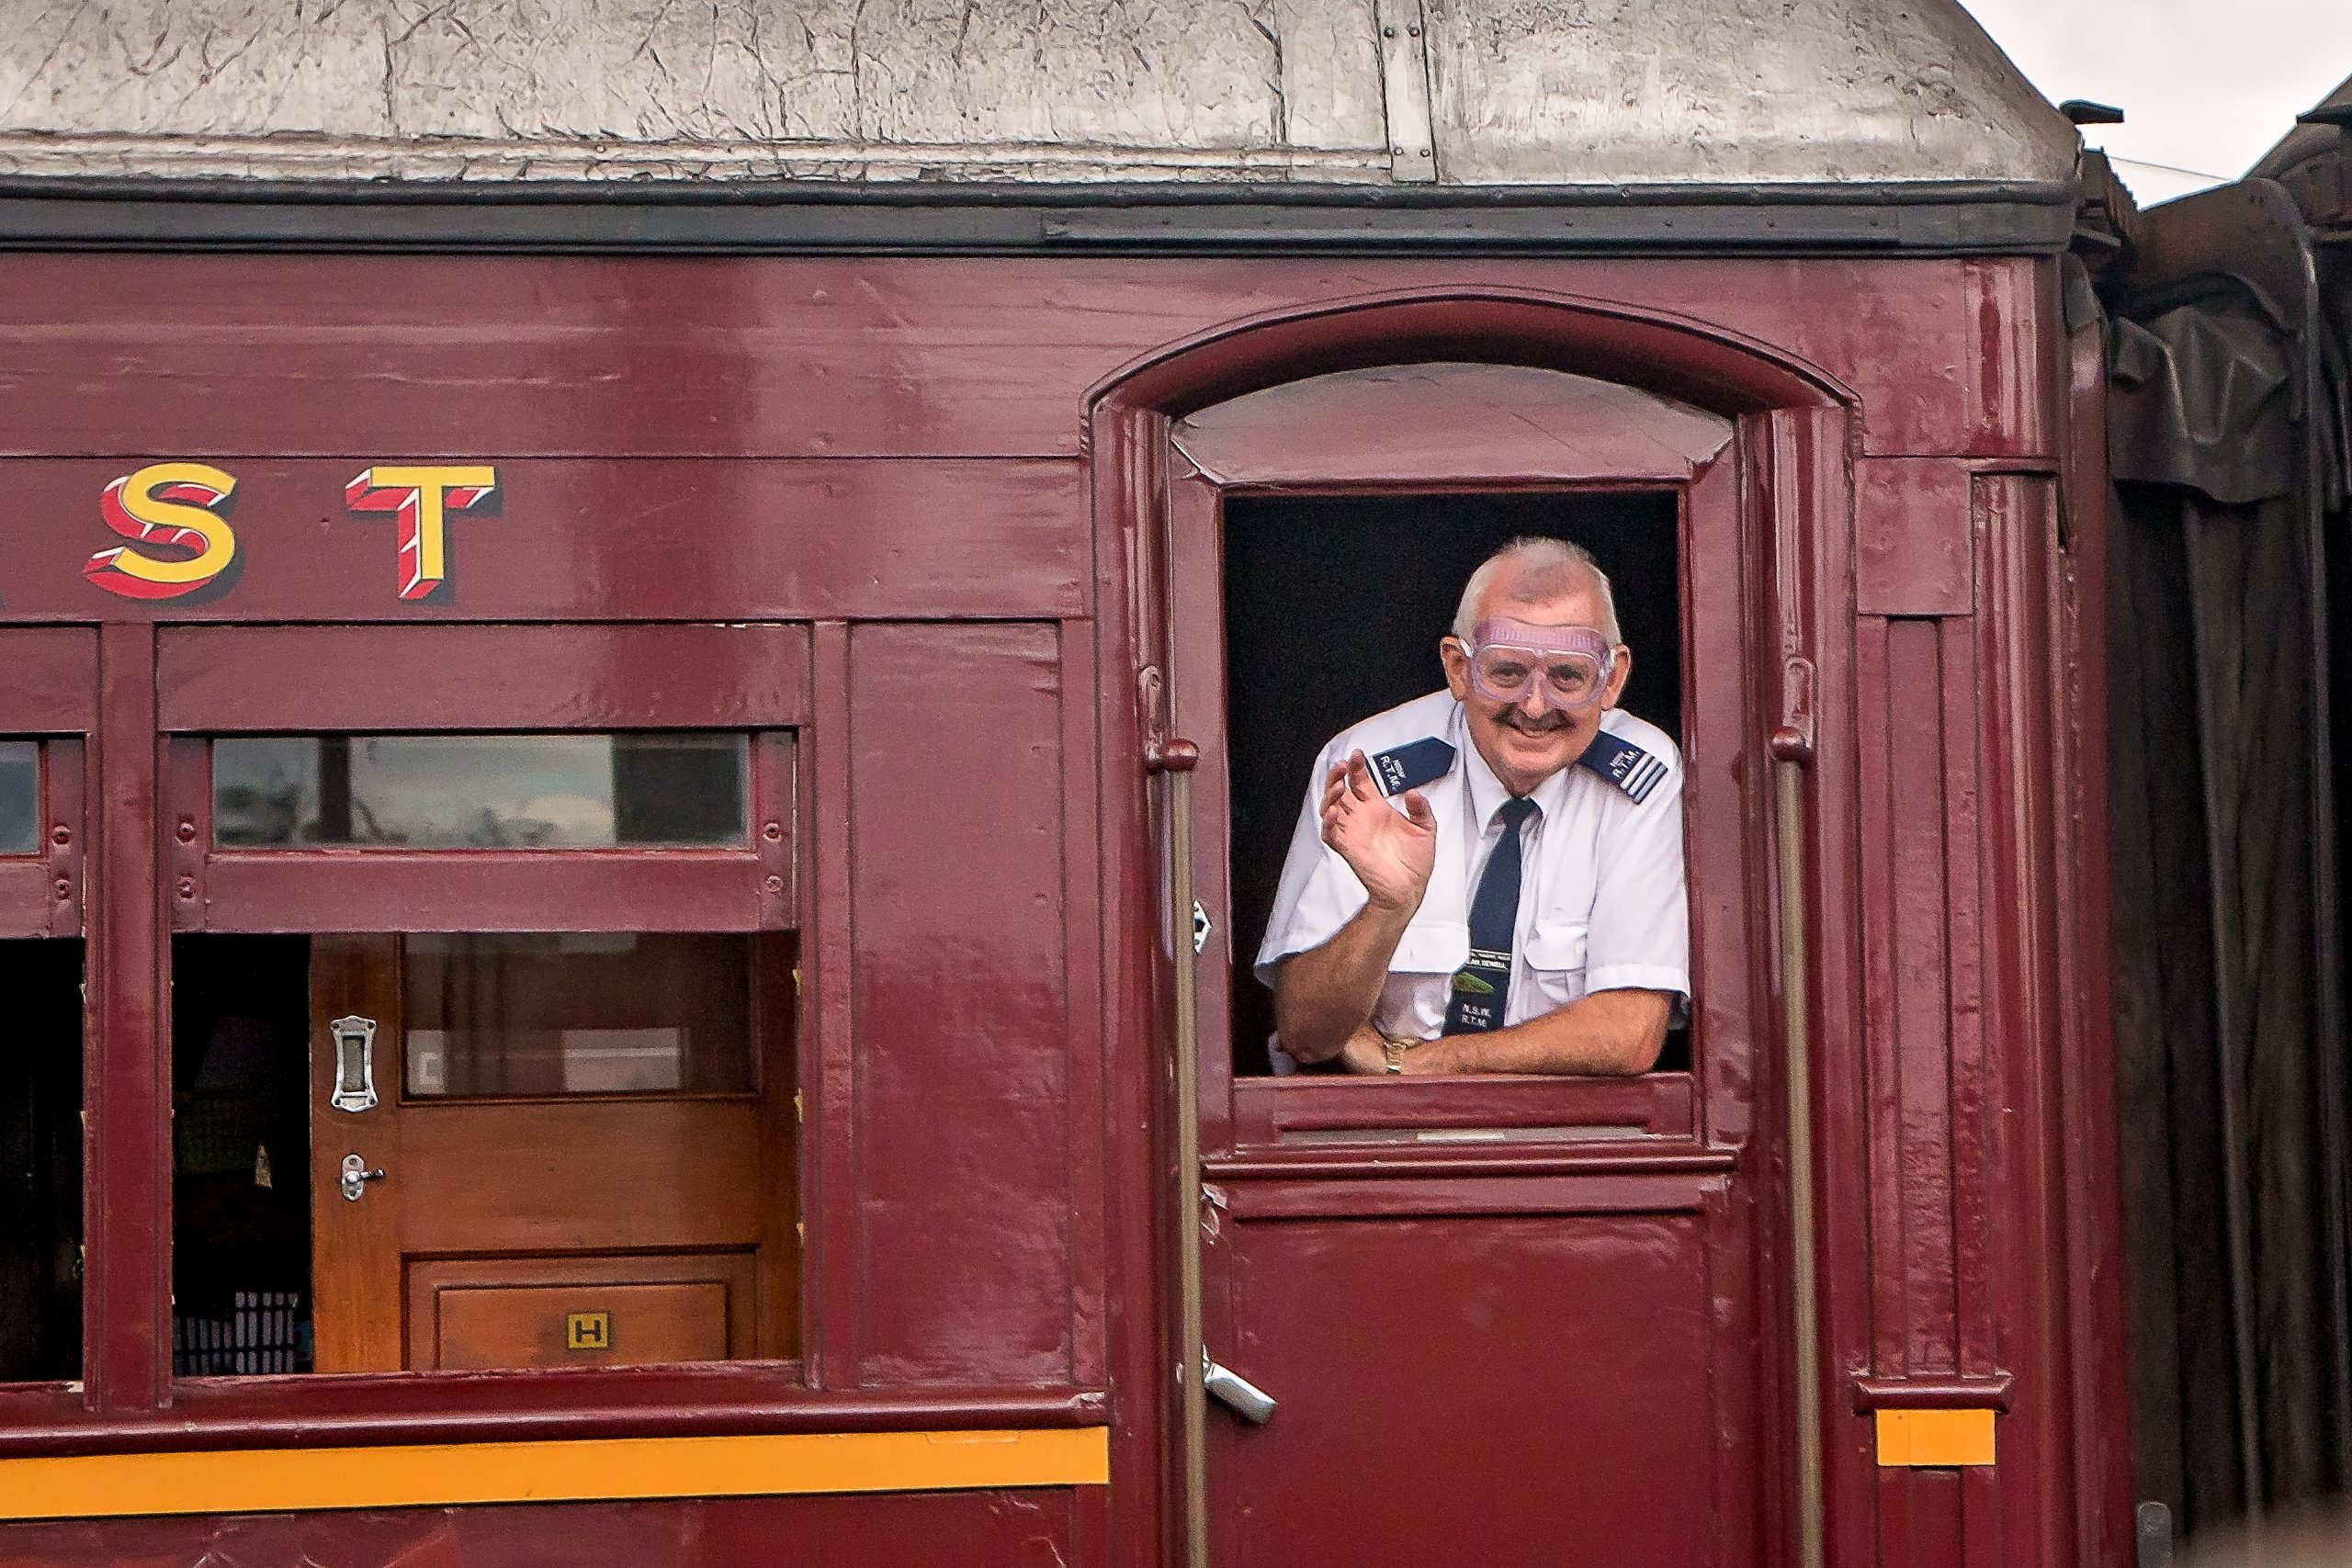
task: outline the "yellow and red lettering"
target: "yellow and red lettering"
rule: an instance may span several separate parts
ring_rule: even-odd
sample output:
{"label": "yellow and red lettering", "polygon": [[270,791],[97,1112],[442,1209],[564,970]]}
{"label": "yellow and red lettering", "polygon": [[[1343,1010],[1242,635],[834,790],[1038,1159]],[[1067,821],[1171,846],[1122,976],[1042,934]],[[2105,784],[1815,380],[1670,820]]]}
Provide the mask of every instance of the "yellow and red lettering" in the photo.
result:
{"label": "yellow and red lettering", "polygon": [[437,466],[376,466],[364,469],[345,486],[346,506],[354,511],[391,512],[398,513],[399,599],[408,601],[424,598],[439,587],[447,576],[446,515],[448,511],[469,511],[495,494],[497,470],[490,465],[445,465]]}
{"label": "yellow and red lettering", "polygon": [[[179,461],[153,464],[110,481],[101,493],[101,515],[109,530],[132,543],[96,553],[84,567],[85,577],[99,588],[127,598],[155,600],[185,595],[214,581],[235,559],[236,541],[224,512],[237,480],[224,470],[202,463]],[[192,553],[162,558],[139,552],[131,545],[152,545]]]}

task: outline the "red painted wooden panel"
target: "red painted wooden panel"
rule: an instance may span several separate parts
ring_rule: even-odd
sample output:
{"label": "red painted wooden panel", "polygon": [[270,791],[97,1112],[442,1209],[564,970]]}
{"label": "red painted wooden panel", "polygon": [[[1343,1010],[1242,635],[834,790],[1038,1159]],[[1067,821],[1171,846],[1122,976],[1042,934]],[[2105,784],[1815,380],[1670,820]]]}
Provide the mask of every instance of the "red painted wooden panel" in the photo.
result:
{"label": "red painted wooden panel", "polygon": [[670,1568],[741,1568],[743,1564],[790,1563],[795,1568],[965,1568],[978,1562],[1014,1568],[1075,1568],[1092,1561],[1076,1552],[1078,1495],[1067,1489],[1000,1492],[696,1500],[615,1504],[567,1504],[0,1526],[0,1568],[577,1568],[589,1563]]}
{"label": "red painted wooden panel", "polygon": [[[0,619],[152,617],[166,620],[785,620],[821,616],[1053,615],[1085,613],[1087,524],[1080,467],[1073,462],[529,460],[493,441],[506,383],[469,402],[466,428],[422,449],[497,468],[496,505],[447,515],[447,581],[429,600],[401,601],[396,518],[345,509],[345,486],[361,468],[401,456],[358,434],[334,457],[293,461],[221,457],[220,446],[160,446],[161,456],[203,456],[236,479],[230,514],[238,555],[218,580],[182,597],[146,602],[119,597],[84,578],[91,554],[123,544],[100,520],[101,491],[153,457],[0,460],[13,525],[0,522],[0,579],[9,585]],[[237,413],[256,433],[270,428],[271,409],[249,406]],[[140,423],[166,394],[142,385]]]}
{"label": "red painted wooden panel", "polygon": [[0,1386],[0,1458],[118,1452],[571,1438],[1078,1427],[1102,1425],[1110,1414],[1102,1393],[964,1387],[944,1395],[870,1391],[843,1396],[811,1393],[792,1362],[744,1362],[650,1368],[540,1369],[469,1375],[462,1383],[396,1373],[321,1379],[312,1375],[182,1381],[174,1384],[168,1408],[112,1420],[90,1421],[79,1394],[29,1385]]}
{"label": "red painted wooden panel", "polygon": [[53,875],[45,858],[39,856],[0,858],[0,939],[54,935],[52,912],[56,900],[52,892]]}
{"label": "red painted wooden panel", "polygon": [[1269,1425],[1250,1427],[1211,1406],[1211,1509],[1219,1568],[1352,1568],[1372,1562],[1459,1562],[1511,1568],[1583,1560],[1695,1565],[1750,1561],[1753,1517],[1723,1516],[1718,1469],[1753,1452],[1717,1442],[1739,1347],[1724,1340],[1712,1307],[1704,1220],[1688,1213],[1429,1217],[1374,1224],[1346,1218],[1227,1222],[1213,1243],[1231,1295],[1210,1309],[1215,1354],[1281,1401]]}
{"label": "red painted wooden panel", "polygon": [[2057,259],[1980,258],[1963,263],[1967,304],[1962,308],[1971,340],[1962,396],[1953,400],[1972,415],[1974,424],[1962,449],[1978,457],[2030,452],[2055,457],[2061,443],[2057,403],[2062,314],[2057,307]]}
{"label": "red painted wooden panel", "polygon": [[850,812],[858,1226],[855,1343],[858,1382],[872,1386],[933,1381],[1056,1382],[1070,1377],[1072,1303],[1067,978],[1060,647],[1052,626],[967,626],[856,628],[850,643],[851,798],[819,802],[820,812]]}
{"label": "red painted wooden panel", "polygon": [[621,258],[28,255],[11,261],[12,289],[0,307],[0,451],[79,455],[136,451],[220,457],[265,453],[334,455],[1068,455],[1077,452],[1086,389],[1149,348],[1263,313],[1402,288],[1533,289],[1645,303],[1789,349],[1860,394],[1868,450],[1898,454],[2046,452],[2047,409],[2035,340],[2043,306],[2034,261],[1843,260],[1534,261]]}
{"label": "red painted wooden panel", "polygon": [[88,759],[98,816],[89,824],[87,1013],[91,1028],[88,1117],[89,1185],[85,1237],[85,1365],[90,1406],[102,1417],[138,1418],[167,1403],[170,1346],[170,1017],[163,889],[157,876],[161,785],[153,678],[157,640],[153,626],[118,624],[99,634],[99,717]]}
{"label": "red painted wooden panel", "polygon": [[1465,1131],[1574,1129],[1586,1137],[1615,1129],[1646,1137],[1696,1136],[1691,1078],[1686,1074],[1657,1074],[1632,1079],[1503,1077],[1428,1083],[1401,1097],[1396,1085],[1371,1078],[1300,1075],[1286,1078],[1237,1077],[1232,1083],[1236,1142],[1241,1145],[1333,1139],[1351,1132],[1374,1135],[1425,1130],[1437,1134],[1427,1141],[1476,1148],[1476,1139],[1449,1135]]}
{"label": "red painted wooden panel", "polygon": [[195,733],[606,728],[756,728],[798,725],[808,711],[808,636],[803,627],[777,626],[232,626],[171,628],[160,634],[159,710],[164,729]]}
{"label": "red painted wooden panel", "polygon": [[197,884],[175,883],[172,902],[175,928],[190,931],[741,931],[786,927],[792,918],[789,907],[763,897],[763,861],[752,852],[310,852],[214,855]]}
{"label": "red painted wooden panel", "polygon": [[[57,626],[0,630],[0,736],[85,732],[95,728],[96,712],[97,637],[92,628]],[[13,602],[19,584],[0,570],[0,581],[8,583],[7,602]]]}
{"label": "red painted wooden panel", "polygon": [[1973,611],[1974,591],[1973,475],[1961,461],[1928,458],[1865,458],[1857,465],[1856,610],[1865,615],[1962,615]]}
{"label": "red painted wooden panel", "polygon": [[1927,619],[1862,623],[1858,660],[1865,915],[1863,935],[1872,1213],[1873,1365],[1882,1376],[1906,1371],[1950,1375],[1958,1371],[1951,1129],[1951,953],[1946,923],[1950,897],[1973,889],[1951,886],[1946,838],[1946,744],[1941,706],[1944,681],[1937,624]]}

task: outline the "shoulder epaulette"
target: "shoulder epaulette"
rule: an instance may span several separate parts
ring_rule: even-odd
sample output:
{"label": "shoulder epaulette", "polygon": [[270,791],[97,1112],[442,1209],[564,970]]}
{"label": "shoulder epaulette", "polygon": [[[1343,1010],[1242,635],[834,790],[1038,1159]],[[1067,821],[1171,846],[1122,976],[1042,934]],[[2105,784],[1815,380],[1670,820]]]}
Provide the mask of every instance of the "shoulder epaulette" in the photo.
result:
{"label": "shoulder epaulette", "polygon": [[1370,770],[1384,794],[1392,797],[1438,780],[1453,769],[1457,749],[1442,739],[1430,736],[1370,756]]}
{"label": "shoulder epaulette", "polygon": [[1609,781],[1637,804],[1642,803],[1668,773],[1668,764],[1633,741],[1605,730],[1598,732],[1577,762]]}

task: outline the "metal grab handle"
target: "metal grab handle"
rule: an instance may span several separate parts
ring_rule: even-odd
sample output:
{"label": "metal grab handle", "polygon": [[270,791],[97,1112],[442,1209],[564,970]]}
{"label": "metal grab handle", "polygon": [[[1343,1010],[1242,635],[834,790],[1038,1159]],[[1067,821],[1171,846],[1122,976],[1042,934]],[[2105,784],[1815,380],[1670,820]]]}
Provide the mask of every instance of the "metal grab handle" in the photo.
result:
{"label": "metal grab handle", "polygon": [[1204,1392],[1254,1425],[1263,1425],[1272,1418],[1277,1406],[1275,1399],[1239,1375],[1214,1361],[1204,1348],[1202,1358]]}
{"label": "metal grab handle", "polygon": [[1176,1216],[1180,1307],[1178,1370],[1182,1444],[1186,1568],[1209,1568],[1206,1494],[1206,1372],[1211,1366],[1204,1341],[1200,1203],[1202,1193],[1198,1090],[1198,1002],[1193,865],[1192,774],[1199,761],[1199,747],[1189,740],[1171,739],[1155,743],[1147,751],[1147,766],[1167,776],[1170,852],[1170,931],[1174,986],[1174,1105],[1176,1123]]}
{"label": "metal grab handle", "polygon": [[1817,1280],[1815,1271],[1816,1224],[1813,1179],[1814,1139],[1811,1117],[1809,979],[1804,888],[1806,852],[1803,791],[1804,773],[1814,748],[1804,727],[1785,726],[1772,737],[1777,794],[1778,881],[1792,1234],[1791,1240],[1798,1488],[1798,1568],[1821,1568],[1826,1551]]}
{"label": "metal grab handle", "polygon": [[335,1050],[335,1077],[328,1101],[334,1109],[353,1114],[371,1110],[379,1102],[373,1080],[372,1045],[379,1026],[376,1020],[352,1015],[334,1020],[328,1027]]}

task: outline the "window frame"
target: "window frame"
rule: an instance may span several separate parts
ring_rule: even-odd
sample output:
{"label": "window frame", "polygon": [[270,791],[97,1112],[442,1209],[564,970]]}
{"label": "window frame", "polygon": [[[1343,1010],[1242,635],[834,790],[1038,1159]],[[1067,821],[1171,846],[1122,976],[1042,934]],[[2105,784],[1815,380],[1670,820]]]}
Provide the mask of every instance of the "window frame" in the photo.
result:
{"label": "window frame", "polygon": [[[81,760],[76,725],[93,740],[93,765],[76,780],[47,779],[45,802],[91,801],[103,841],[88,849],[111,894],[93,905],[85,1024],[85,1319],[82,1376],[69,1382],[0,1384],[0,1457],[70,1450],[187,1448],[196,1428],[230,1444],[469,1440],[534,1434],[642,1436],[834,1429],[873,1411],[873,1399],[812,1388],[801,1358],[695,1364],[453,1372],[283,1373],[176,1379],[172,1374],[170,935],[189,930],[550,930],[549,908],[594,908],[571,929],[794,931],[808,943],[815,772],[800,755],[813,725],[810,623],[109,624],[99,628],[0,627],[0,647],[40,681],[0,691],[8,734],[60,735],[44,754]],[[608,730],[727,730],[752,735],[746,842],[741,847],[519,851],[323,849],[210,852],[209,734]],[[819,1049],[806,987],[794,1002],[795,1068],[802,1086],[815,1081]],[[350,909],[349,878],[373,867],[376,917],[307,926],[295,919]],[[817,1302],[812,1247],[802,1247],[797,1284],[804,1324]],[[813,1152],[803,1140],[797,1187],[806,1214]],[[74,703],[41,702],[40,690],[79,692]],[[670,679],[641,681],[651,659]],[[79,851],[80,822],[59,849]]]}
{"label": "window frame", "polygon": [[[1677,445],[1644,436],[1663,400],[1569,375],[1557,389],[1577,395],[1555,409],[1563,439],[1538,442],[1494,419],[1482,390],[1494,367],[1438,363],[1396,372],[1344,373],[1277,385],[1170,427],[1164,519],[1153,562],[1166,584],[1167,731],[1199,742],[1195,808],[1195,895],[1216,920],[1229,911],[1222,562],[1227,499],[1244,496],[1385,496],[1663,491],[1675,497],[1684,714],[1677,742],[1690,755],[1736,756],[1761,724],[1751,677],[1707,676],[1707,671],[1747,671],[1755,651],[1737,609],[1742,582],[1758,569],[1743,521],[1754,513],[1754,422],[1705,416]],[[1202,1148],[1216,1168],[1248,1169],[1338,1159],[1537,1161],[1566,1168],[1681,1151],[1695,1156],[1741,1142],[1750,1121],[1754,1018],[1770,1016],[1758,962],[1767,889],[1743,858],[1739,832],[1765,806],[1752,784],[1727,791],[1692,772],[1683,799],[1694,997],[1690,1068],[1634,1077],[1494,1077],[1345,1079],[1321,1075],[1252,1077],[1232,1070],[1230,987],[1246,975],[1248,954],[1198,971]],[[1416,441],[1407,449],[1364,434],[1396,423],[1362,418],[1363,398],[1416,409]]]}

